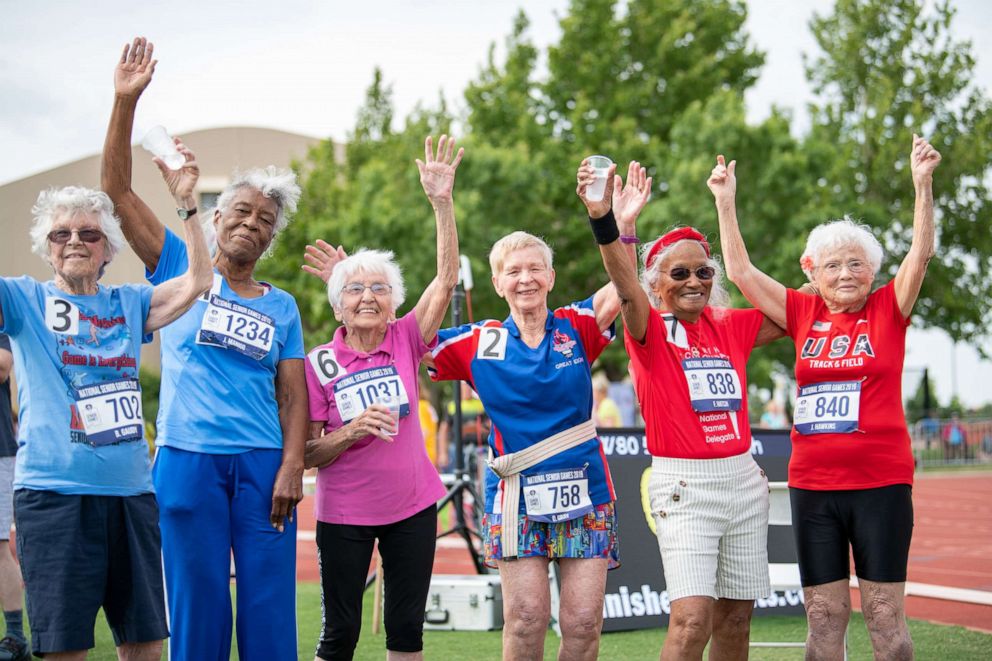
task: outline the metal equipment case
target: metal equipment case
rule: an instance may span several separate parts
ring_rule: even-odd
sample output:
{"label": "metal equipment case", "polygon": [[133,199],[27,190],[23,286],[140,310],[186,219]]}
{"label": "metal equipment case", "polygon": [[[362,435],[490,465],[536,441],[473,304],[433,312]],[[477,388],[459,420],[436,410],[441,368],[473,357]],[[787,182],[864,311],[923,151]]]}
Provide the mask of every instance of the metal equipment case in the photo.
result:
{"label": "metal equipment case", "polygon": [[497,630],[503,628],[503,607],[500,578],[496,573],[484,575],[437,575],[432,578],[429,592],[425,617],[425,630],[445,630],[482,631]]}

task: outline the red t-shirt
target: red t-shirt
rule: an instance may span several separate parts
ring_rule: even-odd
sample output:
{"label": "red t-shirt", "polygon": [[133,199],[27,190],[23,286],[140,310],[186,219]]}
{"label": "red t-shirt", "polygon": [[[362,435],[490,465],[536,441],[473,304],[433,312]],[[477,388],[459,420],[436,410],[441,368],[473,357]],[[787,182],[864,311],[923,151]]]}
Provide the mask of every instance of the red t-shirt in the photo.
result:
{"label": "red t-shirt", "polygon": [[706,307],[696,323],[680,321],[670,314],[651,311],[643,344],[633,338],[625,327],[625,344],[633,366],[635,387],[645,421],[648,449],[652,455],[673,458],[710,459],[734,456],[750,451],[751,443],[747,401],[746,362],[752,350],[764,317],[760,311]]}
{"label": "red t-shirt", "polygon": [[897,484],[912,484],[914,464],[902,401],[901,383],[905,349],[905,336],[909,320],[902,317],[891,282],[870,294],[864,308],[858,312],[831,314],[821,297],[787,290],[787,332],[794,341],[797,355],[795,372],[798,388],[792,434],[793,447],[789,471],[789,485],[812,490],[868,489]]}

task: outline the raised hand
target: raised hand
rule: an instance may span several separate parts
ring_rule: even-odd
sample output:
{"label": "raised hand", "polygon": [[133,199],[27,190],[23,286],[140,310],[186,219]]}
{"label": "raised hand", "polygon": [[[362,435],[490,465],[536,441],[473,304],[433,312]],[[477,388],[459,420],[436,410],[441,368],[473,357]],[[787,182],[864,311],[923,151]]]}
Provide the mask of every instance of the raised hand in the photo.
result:
{"label": "raised hand", "polygon": [[455,139],[442,134],[438,141],[437,152],[435,156],[432,137],[428,136],[425,141],[425,160],[415,159],[420,175],[421,183],[426,195],[432,203],[437,200],[451,200],[456,170],[464,154],[464,148],[459,148],[455,154]]}
{"label": "raised hand", "polygon": [[314,245],[307,244],[304,259],[309,263],[301,266],[302,270],[321,279],[326,284],[329,280],[335,266],[348,257],[342,246],[335,247],[321,239],[317,239]]}
{"label": "raised hand", "polygon": [[615,175],[613,188],[612,203],[614,212],[621,234],[631,236],[635,235],[636,219],[651,197],[653,178],[646,176],[647,170],[636,161],[632,161],[628,168],[627,181],[625,186],[619,175]]}
{"label": "raised hand", "polygon": [[151,80],[157,60],[152,59],[154,46],[143,37],[136,37],[132,44],[125,44],[121,57],[115,70],[114,76],[115,94],[136,97],[142,93]]}
{"label": "raised hand", "polygon": [[913,133],[913,146],[911,156],[911,170],[914,183],[923,183],[929,181],[934,171],[940,162],[942,158],[939,152],[925,139]]}
{"label": "raised hand", "polygon": [[601,200],[594,201],[588,199],[587,194],[589,188],[595,181],[596,177],[594,168],[588,163],[588,159],[584,159],[579,166],[577,173],[577,184],[576,193],[580,198],[587,209],[589,217],[594,219],[601,218],[610,211],[613,198],[614,183],[616,164],[611,164],[607,174],[606,188]]}
{"label": "raised hand", "polygon": [[187,148],[177,136],[174,140],[177,150],[185,157],[186,161],[182,168],[175,170],[170,169],[163,160],[157,157],[153,158],[153,162],[157,165],[171,194],[178,200],[192,197],[194,189],[199,177],[200,171],[193,152]]}
{"label": "raised hand", "polygon": [[727,165],[723,155],[717,155],[717,166],[714,167],[708,180],[707,185],[713,194],[718,205],[724,202],[734,203],[736,192],[736,179],[735,174],[736,162],[734,159]]}

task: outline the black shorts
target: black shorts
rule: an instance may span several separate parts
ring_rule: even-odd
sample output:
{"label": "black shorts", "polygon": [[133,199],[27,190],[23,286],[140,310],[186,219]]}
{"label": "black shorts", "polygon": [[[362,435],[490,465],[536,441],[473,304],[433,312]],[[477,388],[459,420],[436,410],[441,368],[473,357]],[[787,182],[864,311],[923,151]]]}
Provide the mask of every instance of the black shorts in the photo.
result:
{"label": "black shorts", "polygon": [[19,489],[14,493],[17,551],[24,580],[33,651],[38,654],[84,650],[94,647],[94,628],[98,610],[103,607],[116,644],[149,642],[168,638],[162,577],[161,550],[157,505],[154,494],[130,496],[65,495],[50,491]]}
{"label": "black shorts", "polygon": [[900,484],[861,490],[820,491],[790,488],[793,528],[796,542],[801,580],[803,587],[819,585],[849,578],[849,549],[853,552],[856,574],[859,578],[879,582],[906,582],[908,558],[913,526],[912,490],[910,485]]}

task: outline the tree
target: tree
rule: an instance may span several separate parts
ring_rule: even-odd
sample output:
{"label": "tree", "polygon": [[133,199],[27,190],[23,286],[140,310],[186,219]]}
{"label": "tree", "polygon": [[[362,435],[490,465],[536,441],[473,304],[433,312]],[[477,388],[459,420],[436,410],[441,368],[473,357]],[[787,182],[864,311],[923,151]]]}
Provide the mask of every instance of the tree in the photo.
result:
{"label": "tree", "polygon": [[832,14],[813,18],[811,28],[822,53],[807,63],[807,74],[819,101],[812,106],[813,127],[805,143],[820,182],[800,224],[813,224],[849,213],[873,227],[888,252],[881,277],[892,277],[911,240],[913,193],[908,164],[912,132],[927,136],[944,156],[934,178],[935,207],[938,221],[938,252],[930,267],[916,310],[917,323],[944,328],[955,340],[974,340],[984,335],[992,318],[992,237],[988,230],[992,214],[989,193],[989,164],[992,159],[992,107],[986,95],[971,82],[975,62],[968,42],[955,41],[949,31],[954,12],[948,2],[940,2],[929,12],[917,0],[838,0]]}

